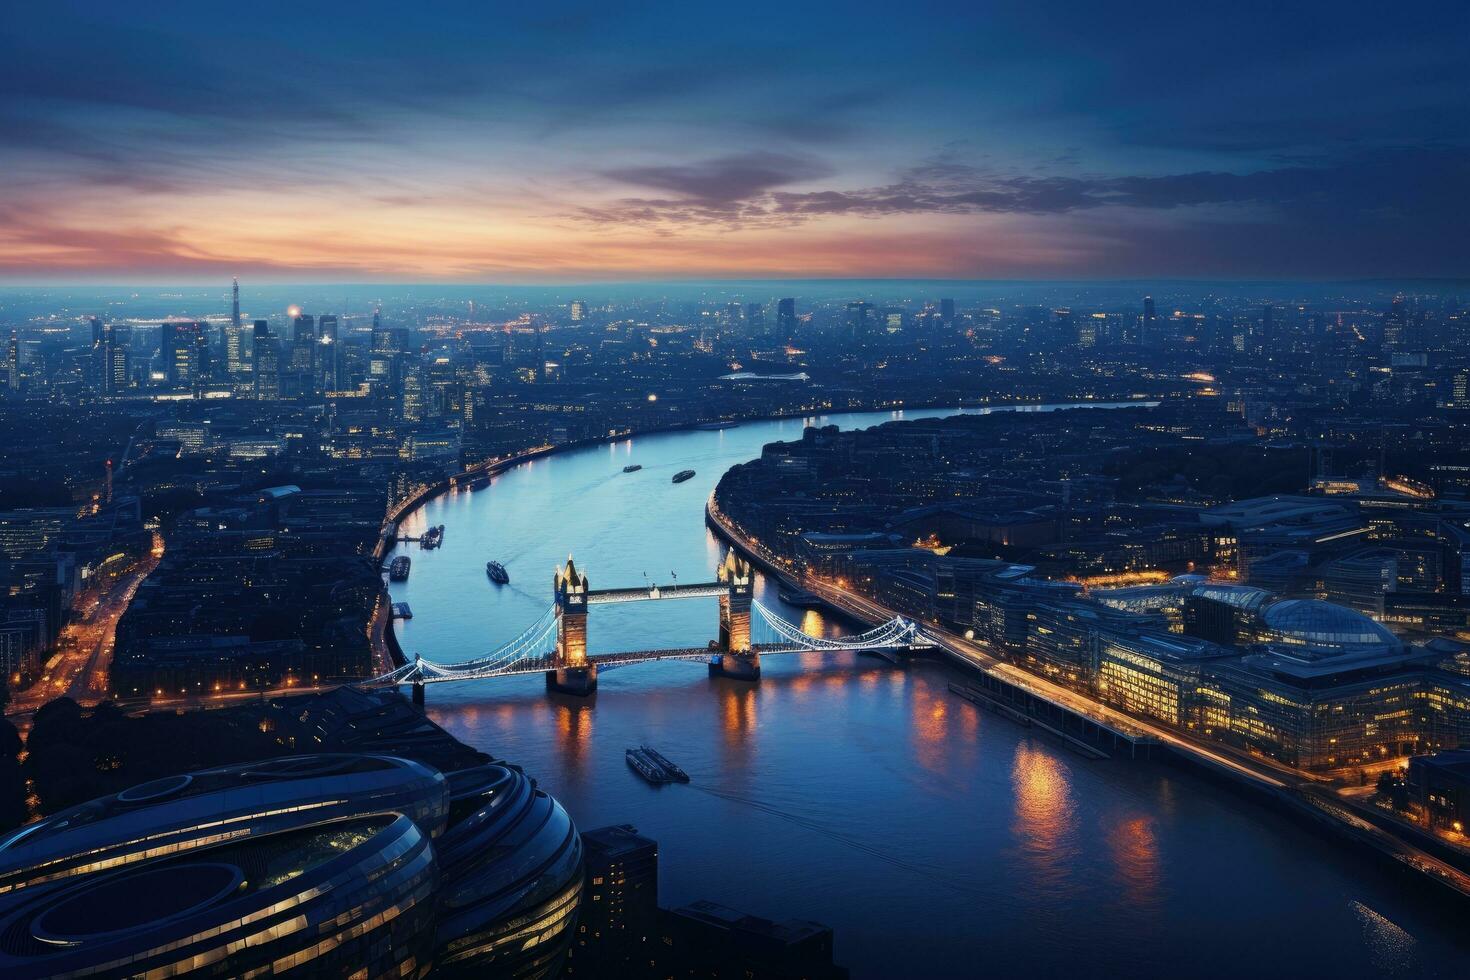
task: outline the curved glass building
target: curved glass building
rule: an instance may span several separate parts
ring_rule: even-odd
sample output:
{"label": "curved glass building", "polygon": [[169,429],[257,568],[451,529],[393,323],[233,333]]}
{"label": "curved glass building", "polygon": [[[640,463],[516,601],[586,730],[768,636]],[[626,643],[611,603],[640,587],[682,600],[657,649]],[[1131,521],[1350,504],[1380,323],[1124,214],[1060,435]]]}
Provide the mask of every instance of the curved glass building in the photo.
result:
{"label": "curved glass building", "polygon": [[565,810],[518,769],[500,764],[491,764],[451,774],[451,825],[437,844],[443,870],[439,909],[437,973],[538,979],[556,974],[570,945],[583,883],[581,839]]}
{"label": "curved glass building", "polygon": [[268,975],[294,970],[300,975],[339,977],[423,977],[436,965],[481,976],[540,978],[559,972],[571,936],[582,885],[581,841],[564,809],[516,768],[492,763],[446,776],[418,762],[371,755],[316,755],[284,758],[169,777],[73,808],[0,839],[0,975],[7,978],[130,975],[151,977]]}

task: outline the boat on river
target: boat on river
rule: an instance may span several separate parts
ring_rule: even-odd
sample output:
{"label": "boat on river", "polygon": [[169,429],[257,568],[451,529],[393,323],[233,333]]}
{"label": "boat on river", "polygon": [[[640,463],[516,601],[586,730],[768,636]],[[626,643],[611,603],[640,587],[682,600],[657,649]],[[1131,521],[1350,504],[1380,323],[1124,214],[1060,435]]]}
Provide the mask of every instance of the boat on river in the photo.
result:
{"label": "boat on river", "polygon": [[409,575],[411,566],[411,562],[409,556],[398,556],[391,561],[389,567],[389,580],[393,582],[401,582],[406,581]]}
{"label": "boat on river", "polygon": [[650,746],[644,745],[639,748],[645,756],[665,773],[672,780],[683,783],[689,782],[690,778],[685,771]]}
{"label": "boat on river", "polygon": [[497,561],[492,560],[486,562],[486,572],[488,577],[494,582],[499,585],[503,585],[508,584],[509,580],[508,573],[503,565]]}
{"label": "boat on river", "polygon": [[676,484],[684,482],[696,475],[695,471],[691,469],[688,469],[677,472],[672,478],[672,482]]}
{"label": "boat on river", "polygon": [[623,473],[630,473],[638,471],[643,468],[641,464],[631,464],[623,467]]}
{"label": "boat on river", "polygon": [[674,781],[674,777],[668,773],[650,758],[643,749],[629,749],[625,750],[625,759],[629,767],[649,783],[659,785]]}

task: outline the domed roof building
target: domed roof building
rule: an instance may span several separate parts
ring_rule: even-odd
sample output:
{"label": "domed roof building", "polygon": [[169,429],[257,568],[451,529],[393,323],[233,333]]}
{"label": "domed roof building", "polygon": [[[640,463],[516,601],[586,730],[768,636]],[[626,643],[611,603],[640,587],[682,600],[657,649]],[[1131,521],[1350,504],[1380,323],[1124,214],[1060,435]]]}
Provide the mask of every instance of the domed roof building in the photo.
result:
{"label": "domed roof building", "polygon": [[1348,607],[1315,599],[1286,599],[1269,604],[1261,614],[1263,637],[1269,642],[1293,648],[1292,653],[1316,659],[1346,654],[1381,654],[1398,650],[1404,645],[1393,633],[1381,624]]}

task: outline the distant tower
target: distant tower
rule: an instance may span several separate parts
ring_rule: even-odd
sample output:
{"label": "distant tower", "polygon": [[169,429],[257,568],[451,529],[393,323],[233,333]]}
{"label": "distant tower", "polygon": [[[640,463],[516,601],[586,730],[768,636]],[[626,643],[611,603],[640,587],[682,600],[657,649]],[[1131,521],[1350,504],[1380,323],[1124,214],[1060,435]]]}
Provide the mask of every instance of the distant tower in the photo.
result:
{"label": "distant tower", "polygon": [[12,392],[19,391],[21,378],[18,336],[16,330],[12,329],[7,351],[8,387]]}
{"label": "distant tower", "polygon": [[1139,344],[1148,344],[1155,340],[1153,332],[1155,317],[1155,307],[1153,298],[1145,295],[1143,319],[1139,339]]}
{"label": "distant tower", "polygon": [[585,319],[586,313],[586,303],[582,300],[572,300],[570,307],[570,320],[574,323],[580,323]]}
{"label": "distant tower", "polygon": [[784,343],[789,344],[795,340],[797,321],[794,298],[783,298],[778,301],[776,326],[779,340]]}
{"label": "distant tower", "polygon": [[546,673],[547,690],[586,696],[594,692],[596,685],[596,666],[588,663],[587,646],[588,578],[577,571],[570,554],[565,564],[555,570],[553,586],[557,632],[557,638],[553,661],[554,669]]}
{"label": "distant tower", "polygon": [[375,334],[381,329],[381,307],[378,303],[375,307],[373,315],[372,329]]}
{"label": "distant tower", "polygon": [[113,498],[113,464],[111,459],[107,459],[105,464],[106,470],[106,477],[104,503],[110,505]]}
{"label": "distant tower", "polygon": [[232,314],[231,325],[236,328],[239,328],[241,324],[238,277],[234,277],[232,284]]}

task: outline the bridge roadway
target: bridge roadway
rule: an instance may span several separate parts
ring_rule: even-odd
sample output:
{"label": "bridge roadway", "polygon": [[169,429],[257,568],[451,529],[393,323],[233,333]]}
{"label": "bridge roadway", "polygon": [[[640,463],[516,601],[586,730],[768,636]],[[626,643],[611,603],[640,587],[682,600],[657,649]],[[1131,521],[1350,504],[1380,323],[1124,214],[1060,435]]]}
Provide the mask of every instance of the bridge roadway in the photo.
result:
{"label": "bridge roadway", "polygon": [[606,604],[637,601],[683,599],[690,598],[716,598],[726,593],[728,587],[723,583],[717,581],[690,585],[652,586],[618,589],[588,590],[588,605]]}

